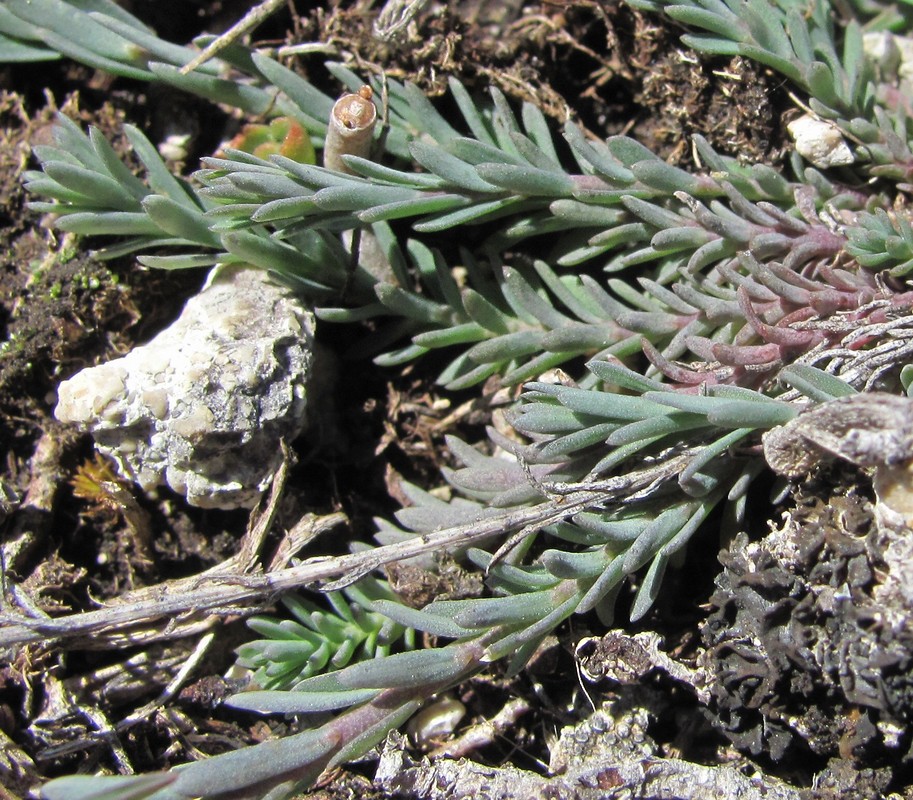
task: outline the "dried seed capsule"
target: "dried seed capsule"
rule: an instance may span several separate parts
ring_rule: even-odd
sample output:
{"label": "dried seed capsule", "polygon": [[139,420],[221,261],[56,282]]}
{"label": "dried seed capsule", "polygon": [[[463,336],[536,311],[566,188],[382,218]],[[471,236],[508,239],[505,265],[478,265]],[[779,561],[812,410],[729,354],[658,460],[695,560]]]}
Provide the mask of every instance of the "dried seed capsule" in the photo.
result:
{"label": "dried seed capsule", "polygon": [[329,169],[348,173],[352,172],[343,161],[343,156],[348,155],[363,157],[369,157],[377,115],[377,109],[372,99],[373,93],[370,86],[365,85],[356,93],[345,94],[338,100],[331,111],[324,152],[324,166]]}

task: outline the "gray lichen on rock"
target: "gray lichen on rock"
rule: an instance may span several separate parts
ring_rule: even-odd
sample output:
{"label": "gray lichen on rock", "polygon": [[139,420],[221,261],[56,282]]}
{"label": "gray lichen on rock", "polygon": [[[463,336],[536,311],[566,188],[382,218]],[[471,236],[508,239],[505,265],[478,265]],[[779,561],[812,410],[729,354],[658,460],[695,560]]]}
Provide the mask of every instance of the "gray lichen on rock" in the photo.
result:
{"label": "gray lichen on rock", "polygon": [[59,421],[75,423],[93,434],[97,448],[114,459],[121,473],[147,490],[165,483],[196,506],[228,508],[253,506],[282,460],[281,442],[295,439],[305,423],[306,383],[312,360],[314,320],[291,291],[272,281],[261,269],[222,266],[214,270],[202,292],[189,300],[179,318],[147,344],[114,361],[84,370],[60,385],[55,413]]}

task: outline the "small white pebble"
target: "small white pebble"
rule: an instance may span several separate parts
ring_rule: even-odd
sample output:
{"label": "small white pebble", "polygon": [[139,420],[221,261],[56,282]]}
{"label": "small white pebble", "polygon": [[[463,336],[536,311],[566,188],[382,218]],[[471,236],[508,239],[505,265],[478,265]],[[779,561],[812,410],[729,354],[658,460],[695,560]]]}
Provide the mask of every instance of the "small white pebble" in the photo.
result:
{"label": "small white pebble", "polygon": [[794,120],[786,126],[795,143],[797,152],[817,167],[823,169],[836,166],[845,166],[853,163],[855,159],[848,145],[837,127],[829,122],[807,114]]}
{"label": "small white pebble", "polygon": [[863,49],[866,55],[877,68],[881,76],[889,79],[895,77],[901,60],[901,52],[895,36],[888,31],[867,32],[863,36]]}
{"label": "small white pebble", "polygon": [[430,704],[417,713],[410,721],[407,727],[407,731],[415,746],[422,748],[432,744],[443,737],[450,736],[454,731],[466,712],[465,706],[458,700],[451,698],[442,698]]}
{"label": "small white pebble", "polygon": [[190,133],[184,132],[170,132],[165,137],[158,145],[158,150],[163,159],[169,162],[182,162],[187,159],[192,137]]}

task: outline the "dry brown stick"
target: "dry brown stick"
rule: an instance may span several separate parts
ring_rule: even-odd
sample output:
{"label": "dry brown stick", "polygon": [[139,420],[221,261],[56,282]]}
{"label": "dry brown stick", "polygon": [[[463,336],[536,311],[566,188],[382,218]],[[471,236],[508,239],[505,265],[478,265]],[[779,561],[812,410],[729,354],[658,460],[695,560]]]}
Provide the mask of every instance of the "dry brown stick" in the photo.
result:
{"label": "dry brown stick", "polygon": [[338,557],[312,558],[297,566],[265,574],[243,574],[212,571],[203,576],[181,582],[177,588],[167,583],[146,590],[147,597],[134,603],[119,603],[103,609],[51,619],[29,619],[11,614],[1,615],[0,647],[89,636],[95,641],[108,637],[127,637],[129,627],[168,617],[178,624],[183,615],[205,613],[216,615],[236,614],[243,604],[268,602],[281,593],[304,586],[319,587],[327,581],[344,575],[337,585],[350,583],[384,565],[444,549],[465,546],[494,535],[509,533],[528,526],[542,526],[563,520],[583,510],[624,499],[674,478],[694,455],[687,451],[640,470],[600,482],[598,489],[583,488],[530,507],[513,510],[412,538],[405,541]]}
{"label": "dry brown stick", "polygon": [[180,72],[184,75],[188,74],[211,59],[247,32],[259,25],[280,8],[286,0],[267,0],[252,8],[245,16],[224,33],[216,38],[188,63],[181,68]]}
{"label": "dry brown stick", "polygon": [[[281,445],[284,458],[272,481],[271,491],[251,513],[246,531],[236,554],[218,565],[198,575],[136,590],[110,600],[110,607],[140,604],[148,599],[159,597],[163,591],[175,594],[188,591],[212,574],[221,578],[252,572],[258,568],[261,549],[274,520],[286,482],[291,456],[284,441]],[[210,627],[216,620],[210,616],[188,613],[182,619],[172,618],[165,630],[153,629],[141,631],[134,629],[120,635],[114,630],[106,637],[91,637],[82,643],[88,649],[108,648],[114,644],[124,646],[196,634]],[[8,585],[7,590],[8,597],[15,602],[11,606],[6,599],[0,600],[0,608],[7,613],[0,613],[0,623],[17,618],[21,620],[31,618],[50,619],[46,614],[33,606],[28,598],[14,585]],[[19,607],[28,614],[19,614],[9,611],[9,607]]]}

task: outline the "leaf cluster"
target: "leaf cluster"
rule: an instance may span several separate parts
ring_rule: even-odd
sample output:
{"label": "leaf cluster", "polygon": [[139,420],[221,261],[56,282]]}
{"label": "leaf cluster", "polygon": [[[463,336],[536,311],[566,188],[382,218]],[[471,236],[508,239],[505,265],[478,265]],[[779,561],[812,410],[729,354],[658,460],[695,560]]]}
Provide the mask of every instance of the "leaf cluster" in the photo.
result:
{"label": "leaf cluster", "polygon": [[263,638],[250,641],[239,647],[237,665],[252,671],[252,679],[256,685],[268,690],[293,688],[300,682],[317,674],[343,668],[353,661],[364,661],[386,656],[400,639],[407,649],[415,648],[414,631],[373,610],[373,603],[382,600],[394,603],[395,597],[385,582],[367,576],[357,584],[338,592],[329,592],[324,596],[331,609],[325,609],[304,597],[287,594],[280,599],[293,618],[278,620],[271,617],[255,616],[247,621],[247,626]]}

